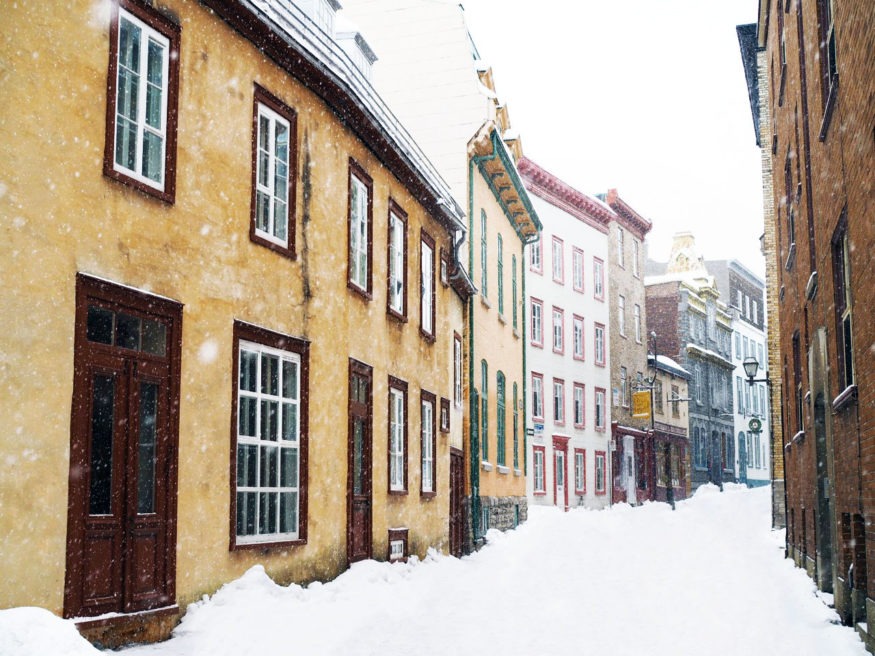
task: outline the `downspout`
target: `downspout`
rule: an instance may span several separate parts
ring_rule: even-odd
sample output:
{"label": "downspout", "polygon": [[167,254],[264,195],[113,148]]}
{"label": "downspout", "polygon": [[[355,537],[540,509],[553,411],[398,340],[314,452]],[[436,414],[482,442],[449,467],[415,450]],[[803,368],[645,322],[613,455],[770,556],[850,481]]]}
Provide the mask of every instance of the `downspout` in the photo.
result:
{"label": "downspout", "polygon": [[521,259],[521,273],[522,291],[521,296],[522,310],[521,314],[522,332],[522,351],[523,373],[522,388],[523,414],[523,474],[526,479],[528,476],[527,462],[528,450],[528,422],[527,385],[528,379],[527,356],[527,317],[526,312],[527,304],[525,303],[526,297],[526,282],[525,247],[531,245],[540,241],[540,233],[537,233],[534,237],[527,240],[522,240],[523,246],[523,256]]}
{"label": "downspout", "polygon": [[[475,416],[479,425],[479,415],[474,403],[479,403],[479,397],[474,392],[474,373],[475,351],[474,328],[474,294],[468,298],[468,320],[469,362],[468,371],[469,379],[469,422],[471,501],[471,515],[470,519],[473,539],[475,545],[480,536],[478,532],[479,520],[481,510],[480,497],[480,472],[479,427],[473,424]],[[468,183],[468,234],[473,236],[474,220],[474,203],[473,176],[475,161],[479,161],[478,157],[469,158]],[[473,276],[474,266],[474,257],[473,240],[469,242],[469,271]]]}

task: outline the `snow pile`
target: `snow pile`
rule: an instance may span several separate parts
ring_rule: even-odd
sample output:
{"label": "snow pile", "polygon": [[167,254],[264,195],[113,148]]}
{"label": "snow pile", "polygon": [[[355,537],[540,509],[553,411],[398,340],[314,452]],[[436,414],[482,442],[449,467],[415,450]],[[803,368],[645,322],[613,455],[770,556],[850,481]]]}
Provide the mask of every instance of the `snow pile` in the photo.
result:
{"label": "snow pile", "polygon": [[[511,533],[488,532],[488,545],[478,553],[460,560],[432,553],[424,560],[392,565],[370,561],[357,564],[335,581],[307,586],[276,586],[258,566],[203,601],[191,606],[170,642],[124,649],[124,656],[242,656],[274,653],[318,656],[371,654],[417,656],[475,653],[529,656],[591,654],[677,656],[713,651],[724,656],[866,656],[866,652],[852,629],[838,625],[838,616],[816,597],[813,582],[783,556],[783,533],[769,531],[769,489],[727,485],[724,493],[708,485],[672,512],[666,504],[647,504],[639,509],[622,504],[605,511],[530,509],[530,521]],[[4,610],[0,614],[0,655],[8,643],[6,631],[26,635],[33,621],[32,636],[45,630],[56,635],[65,622],[10,617]],[[67,648],[54,639],[55,651],[30,646],[19,654],[95,655],[79,643]]]}
{"label": "snow pile", "polygon": [[81,637],[72,621],[60,619],[46,609],[31,607],[22,607],[0,611],[0,656],[94,656],[97,652],[85,639]]}

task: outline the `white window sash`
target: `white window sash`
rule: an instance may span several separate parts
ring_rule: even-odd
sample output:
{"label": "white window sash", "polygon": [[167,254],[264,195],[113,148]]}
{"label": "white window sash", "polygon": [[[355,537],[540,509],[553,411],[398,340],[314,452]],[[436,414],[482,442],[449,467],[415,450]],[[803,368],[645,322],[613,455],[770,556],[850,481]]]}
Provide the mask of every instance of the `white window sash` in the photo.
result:
{"label": "white window sash", "polygon": [[368,190],[366,185],[354,174],[350,172],[351,180],[351,190],[352,196],[350,204],[351,209],[350,226],[350,281],[356,286],[363,290],[367,290],[368,265],[367,256],[367,218]]}
{"label": "white window sash", "polygon": [[434,250],[430,245],[423,241],[421,244],[421,307],[422,325],[423,331],[430,335],[434,333],[433,302],[434,258]]}

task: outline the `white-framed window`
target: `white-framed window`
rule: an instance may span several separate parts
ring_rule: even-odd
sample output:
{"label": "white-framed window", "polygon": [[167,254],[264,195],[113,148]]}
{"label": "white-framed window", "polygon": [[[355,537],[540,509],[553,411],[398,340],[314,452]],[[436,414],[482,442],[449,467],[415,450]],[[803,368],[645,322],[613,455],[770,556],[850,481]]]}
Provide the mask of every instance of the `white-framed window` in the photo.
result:
{"label": "white-framed window", "polygon": [[584,292],[584,252],[574,246],[572,254],[573,290],[580,292]]}
{"label": "white-framed window", "polygon": [[595,427],[599,430],[604,430],[606,421],[605,412],[605,401],[606,393],[604,389],[596,388],[595,393]]}
{"label": "white-framed window", "polygon": [[634,324],[635,338],[636,342],[640,344],[642,341],[641,312],[641,308],[639,304],[634,304],[633,313]]}
{"label": "white-framed window", "polygon": [[349,191],[350,195],[349,210],[349,250],[348,277],[349,283],[354,289],[369,295],[371,290],[370,259],[371,235],[371,205],[370,201],[371,185],[370,181],[359,168],[351,163],[349,178]]}
{"label": "white-framed window", "polygon": [[603,261],[597,258],[593,258],[593,280],[594,298],[598,300],[604,300],[604,266]]}
{"label": "white-framed window", "polygon": [[302,353],[287,351],[240,338],[238,345],[236,476],[236,545],[244,544],[296,540],[300,534],[301,428]]}
{"label": "white-framed window", "polygon": [[605,339],[605,329],[604,325],[596,323],[594,326],[595,361],[597,365],[605,365],[606,350]]}
{"label": "white-framed window", "polygon": [[575,493],[579,495],[585,494],[586,481],[585,478],[585,450],[581,449],[574,449],[574,465],[575,487]]}
{"label": "white-framed window", "polygon": [[532,298],[531,301],[531,341],[534,346],[543,346],[543,304],[540,300]]}
{"label": "white-framed window", "polygon": [[564,424],[565,420],[564,399],[564,381],[557,379],[553,379],[553,418],[555,423]]}
{"label": "white-framed window", "polygon": [[401,492],[406,491],[405,443],[406,427],[406,389],[390,386],[389,393],[389,404],[390,408],[389,427],[390,442],[389,447],[389,490],[395,492]]}
{"label": "white-framed window", "polygon": [[405,257],[407,250],[406,217],[394,208],[389,210],[388,265],[388,303],[390,312],[401,317],[406,317],[406,274]]}
{"label": "white-framed window", "polygon": [[554,307],[552,310],[552,319],[553,351],[557,353],[563,353],[564,349],[564,310]]}
{"label": "white-framed window", "polygon": [[597,450],[595,458],[595,490],[596,494],[605,494],[606,490],[606,453]]}
{"label": "white-framed window", "polygon": [[564,284],[564,245],[562,240],[557,237],[552,237],[552,276],[554,281],[561,284]]}
{"label": "white-framed window", "polygon": [[640,257],[640,245],[638,241],[633,238],[632,243],[632,269],[634,277],[640,278],[640,265],[639,261]]}
{"label": "white-framed window", "polygon": [[421,493],[426,494],[433,494],[435,490],[435,462],[434,458],[435,442],[435,396],[423,392],[421,402]]}
{"label": "white-framed window", "polygon": [[462,337],[456,332],[453,342],[454,372],[454,400],[456,407],[461,407],[463,399],[462,398]]}
{"label": "white-framed window", "polygon": [[173,201],[172,179],[167,179],[172,173],[172,160],[175,156],[174,129],[169,123],[176,100],[175,80],[178,68],[179,28],[166,21],[161,15],[133,4],[126,4],[118,8],[117,22],[112,33],[111,50],[115,72],[111,84],[112,121],[108,128],[106,172],[117,179],[127,179],[139,187],[155,192],[164,200]]}
{"label": "white-framed window", "polygon": [[573,358],[579,360],[584,360],[585,356],[584,345],[584,319],[576,315],[573,318]]}
{"label": "white-framed window", "polygon": [[544,469],[545,451],[544,447],[534,446],[533,449],[533,486],[534,492],[543,494],[546,492],[545,481],[545,473]]}
{"label": "white-framed window", "polygon": [[625,268],[625,232],[622,227],[618,226],[617,229],[617,252],[618,264],[621,268]]}
{"label": "white-framed window", "polygon": [[422,334],[428,338],[434,339],[435,333],[435,258],[435,247],[434,240],[424,231],[421,238],[421,255],[420,259],[421,271],[421,321],[420,325]]}
{"label": "white-framed window", "polygon": [[531,244],[529,248],[530,267],[533,272],[542,273],[542,243],[540,240]]}
{"label": "white-framed window", "polygon": [[618,322],[619,332],[621,336],[626,336],[625,323],[625,297],[622,295],[618,295]]}
{"label": "white-framed window", "polygon": [[742,415],[746,415],[746,408],[744,402],[744,382],[740,376],[736,376],[737,413]]}
{"label": "white-framed window", "polygon": [[288,120],[264,104],[258,103],[258,133],[257,138],[255,231],[258,236],[281,246],[286,246],[288,242],[289,192],[289,166],[291,126]]}
{"label": "white-framed window", "polygon": [[574,423],[575,427],[582,428],[585,424],[585,386],[580,383],[574,383],[573,392],[573,401]]}
{"label": "white-framed window", "polygon": [[543,378],[542,374],[532,373],[532,414],[534,418],[543,419],[544,415],[543,402]]}
{"label": "white-framed window", "polygon": [[620,389],[621,403],[623,407],[629,407],[628,382],[628,375],[627,368],[621,365],[620,370]]}

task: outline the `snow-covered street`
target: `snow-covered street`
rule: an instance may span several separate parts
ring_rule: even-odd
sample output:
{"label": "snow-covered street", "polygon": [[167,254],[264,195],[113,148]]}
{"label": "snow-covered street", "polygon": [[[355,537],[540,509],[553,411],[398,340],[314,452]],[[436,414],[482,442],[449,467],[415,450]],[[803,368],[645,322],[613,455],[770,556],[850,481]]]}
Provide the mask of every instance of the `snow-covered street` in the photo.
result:
{"label": "snow-covered street", "polygon": [[[837,615],[816,596],[812,581],[783,557],[783,534],[769,529],[769,491],[729,485],[722,495],[713,485],[704,488],[672,512],[666,504],[649,504],[636,509],[622,504],[606,511],[530,509],[530,521],[511,533],[489,532],[489,544],[477,554],[459,560],[439,555],[408,564],[360,563],[332,583],[278,588],[257,567],[204,601],[191,607],[169,642],[125,649],[124,656],[363,655],[440,655],[468,653],[514,655],[592,654],[670,656],[717,653],[723,656],[838,656],[867,654],[853,629],[839,625]],[[33,609],[0,610],[0,652],[5,656],[83,656],[99,653],[76,636],[72,624]]]}

